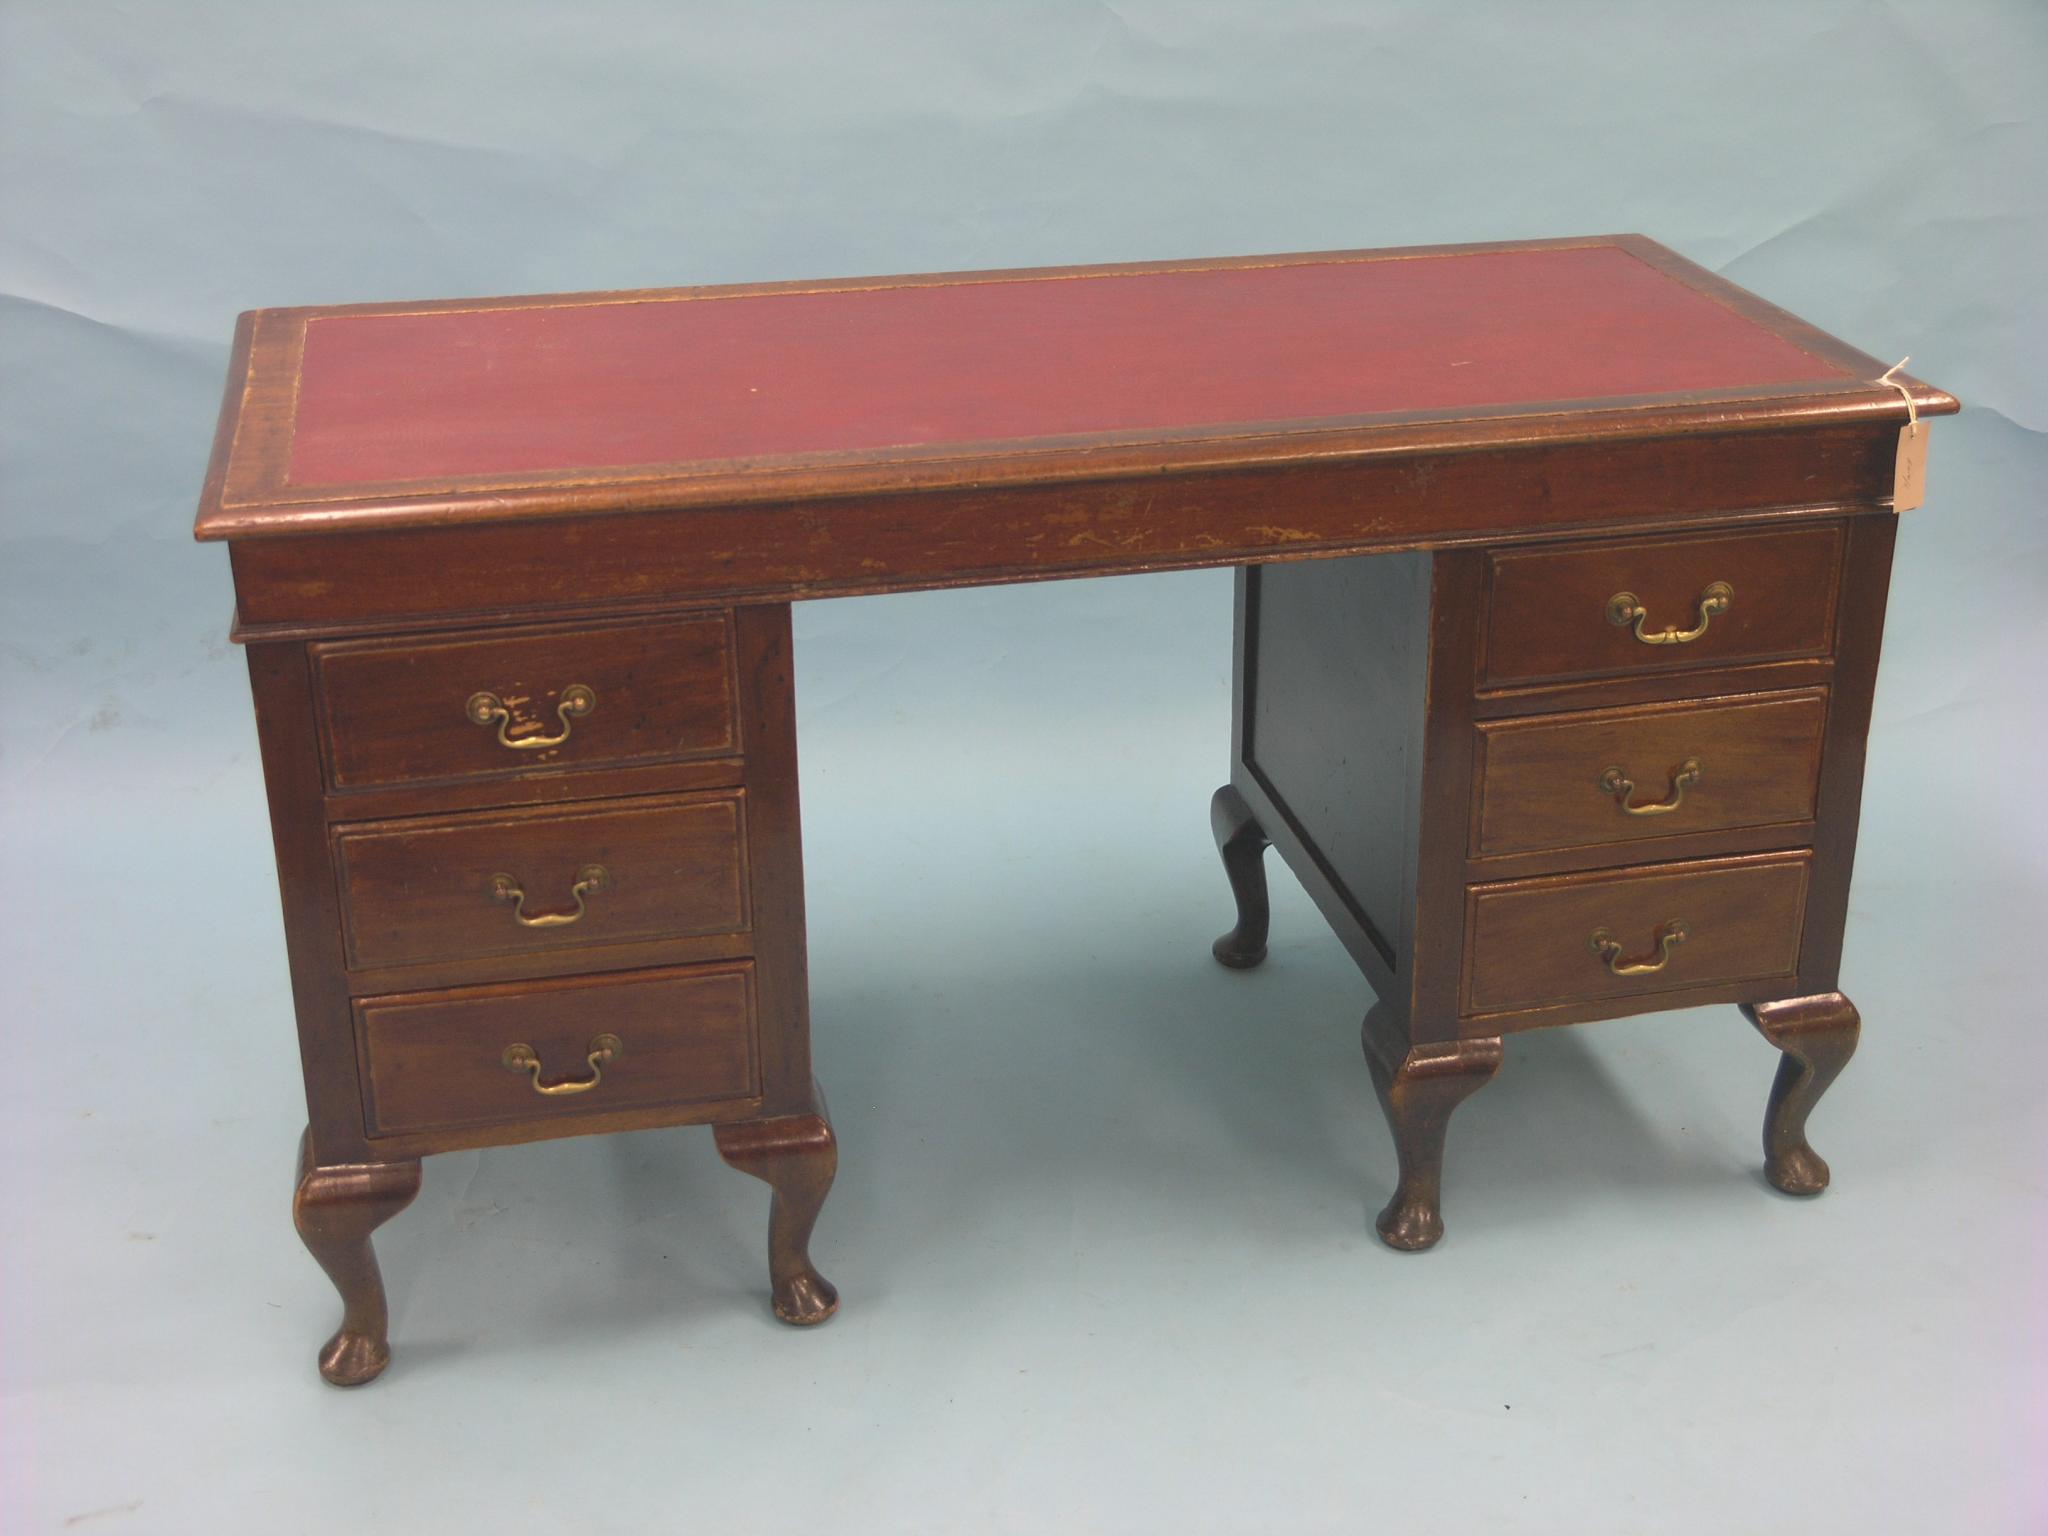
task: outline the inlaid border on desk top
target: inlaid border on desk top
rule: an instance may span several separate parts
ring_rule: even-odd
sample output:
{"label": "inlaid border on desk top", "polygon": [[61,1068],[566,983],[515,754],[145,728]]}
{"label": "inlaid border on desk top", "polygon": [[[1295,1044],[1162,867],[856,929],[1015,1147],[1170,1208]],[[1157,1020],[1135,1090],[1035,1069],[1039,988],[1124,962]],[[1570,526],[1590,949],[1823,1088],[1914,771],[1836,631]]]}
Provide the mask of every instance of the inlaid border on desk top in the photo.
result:
{"label": "inlaid border on desk top", "polygon": [[[787,502],[866,494],[1095,480],[1535,443],[1899,419],[1907,412],[1901,394],[1874,381],[1885,365],[1638,234],[1565,239],[873,278],[253,311],[241,318],[220,426],[195,531],[201,539],[239,539],[516,520],[607,512]],[[328,317],[454,313],[1230,270],[1588,248],[1616,247],[1813,357],[1837,376],[1788,384],[1222,425],[714,460],[310,487],[287,482],[307,323]],[[1901,374],[1923,415],[1958,409],[1951,396]]]}

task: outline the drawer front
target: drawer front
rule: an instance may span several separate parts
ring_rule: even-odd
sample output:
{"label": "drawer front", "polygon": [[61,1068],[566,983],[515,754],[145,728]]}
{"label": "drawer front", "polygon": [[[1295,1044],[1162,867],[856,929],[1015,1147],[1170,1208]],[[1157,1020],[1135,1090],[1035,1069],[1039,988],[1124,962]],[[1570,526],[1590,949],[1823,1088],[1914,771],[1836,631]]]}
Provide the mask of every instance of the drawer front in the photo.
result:
{"label": "drawer front", "polygon": [[333,834],[349,966],[358,969],[745,931],[749,927],[743,792],[735,790],[422,820],[360,824],[336,828]]}
{"label": "drawer front", "polygon": [[737,753],[729,622],[722,612],[677,619],[570,629],[504,631],[464,637],[423,637],[317,645],[312,648],[327,781],[337,791],[460,778],[608,767]]}
{"label": "drawer front", "polygon": [[751,961],[368,999],[355,1007],[367,1133],[373,1136],[519,1121],[566,1119],[593,1113],[758,1098],[759,1089]]}
{"label": "drawer front", "polygon": [[1838,524],[1766,532],[1503,552],[1489,561],[1489,607],[1482,675],[1483,685],[1500,686],[1608,674],[1825,654],[1831,647],[1843,534]]}
{"label": "drawer front", "polygon": [[1652,866],[1617,872],[1571,875],[1470,887],[1467,892],[1464,1011],[1468,1015],[1613,998],[1796,973],[1811,853],[1800,852]]}
{"label": "drawer front", "polygon": [[1478,799],[1470,851],[1480,857],[1616,843],[1671,834],[1809,821],[1814,813],[1827,701],[1826,689],[1815,688],[1725,701],[1659,705],[1485,722],[1478,727]]}

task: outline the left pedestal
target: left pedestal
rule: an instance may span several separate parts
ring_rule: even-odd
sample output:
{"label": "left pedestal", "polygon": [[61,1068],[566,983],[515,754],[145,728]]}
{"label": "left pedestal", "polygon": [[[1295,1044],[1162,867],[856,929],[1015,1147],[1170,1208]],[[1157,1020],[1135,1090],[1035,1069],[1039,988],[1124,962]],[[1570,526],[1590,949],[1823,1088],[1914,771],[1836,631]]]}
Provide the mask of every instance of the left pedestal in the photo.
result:
{"label": "left pedestal", "polygon": [[247,648],[275,840],[308,1109],[294,1202],[295,1226],[343,1298],[343,1324],[320,1354],[321,1375],[340,1386],[372,1380],[389,1362],[386,1299],[370,1235],[417,1195],[424,1155],[463,1148],[687,1124],[712,1124],[726,1161],[772,1185],[769,1252],[774,1311],[790,1323],[815,1323],[832,1314],[838,1295],[810,1261],[808,1240],[836,1168],[836,1144],[812,1078],[788,607],[773,604],[544,625],[479,624],[398,636],[256,639]]}

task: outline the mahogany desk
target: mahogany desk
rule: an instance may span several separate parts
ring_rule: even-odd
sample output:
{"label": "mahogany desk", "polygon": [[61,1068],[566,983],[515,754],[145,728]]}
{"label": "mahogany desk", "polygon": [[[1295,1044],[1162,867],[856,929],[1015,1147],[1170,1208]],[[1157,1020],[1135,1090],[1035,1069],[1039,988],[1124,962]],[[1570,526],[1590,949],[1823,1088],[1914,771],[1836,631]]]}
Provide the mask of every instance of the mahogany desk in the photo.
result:
{"label": "mahogany desk", "polygon": [[197,535],[229,543],[270,803],[308,1107],[293,1214],[346,1309],[319,1362],[331,1382],[364,1382],[388,1361],[386,1306],[369,1235],[416,1194],[423,1154],[556,1136],[708,1122],[725,1160],[771,1185],[770,1268],[776,1314],[812,1324],[837,1305],[806,1244],[836,1168],[835,1140],[812,1076],[788,603],[805,597],[1217,565],[1239,566],[1233,768],[1211,811],[1239,920],[1214,951],[1229,966],[1265,955],[1264,847],[1279,848],[1378,995],[1363,1035],[1399,1154],[1399,1187],[1377,1225],[1397,1248],[1434,1243],[1446,1119],[1498,1066],[1506,1033],[1654,1009],[1739,1002],[1783,1057],[1765,1121],[1766,1170],[1782,1190],[1817,1192],[1829,1175],[1804,1138],[1806,1115],[1855,1047],[1858,1014],[1836,988],[1893,535],[1894,480],[1924,465],[1925,419],[1958,405],[1636,235],[1519,244],[441,303],[253,311],[242,316]]}

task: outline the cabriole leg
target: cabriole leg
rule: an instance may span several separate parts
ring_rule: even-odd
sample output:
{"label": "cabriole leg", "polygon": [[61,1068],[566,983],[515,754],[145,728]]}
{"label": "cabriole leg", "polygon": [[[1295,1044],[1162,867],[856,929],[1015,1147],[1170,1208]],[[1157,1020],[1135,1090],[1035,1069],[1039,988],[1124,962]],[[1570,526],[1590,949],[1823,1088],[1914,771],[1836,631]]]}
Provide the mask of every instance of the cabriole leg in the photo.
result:
{"label": "cabriole leg", "polygon": [[1395,1141],[1399,1171],[1397,1190],[1375,1222],[1378,1233],[1389,1246],[1406,1251],[1426,1250],[1441,1239],[1444,1229],[1440,1208],[1443,1154],[1449,1118],[1458,1105],[1495,1075],[1502,1059],[1502,1041],[1499,1036],[1409,1045],[1403,1026],[1385,1005],[1376,1005],[1365,1017],[1363,1043],[1369,1069]]}
{"label": "cabriole leg", "polygon": [[1237,907],[1237,926],[1213,942],[1212,953],[1225,966],[1241,969],[1255,967],[1266,958],[1270,913],[1263,855],[1270,843],[1240,792],[1230,784],[1217,789],[1211,804],[1212,829]]}
{"label": "cabriole leg", "polygon": [[1815,1195],[1830,1183],[1829,1165],[1808,1144],[1805,1127],[1811,1110],[1853,1055],[1860,1035],[1860,1014],[1841,993],[1831,993],[1773,1003],[1744,1005],[1743,1012],[1771,1044],[1784,1053],[1770,1093],[1764,1127],[1765,1174],[1771,1184],[1786,1194]]}
{"label": "cabriole leg", "polygon": [[808,1253],[808,1240],[836,1173],[836,1140],[821,1095],[815,1096],[814,1112],[718,1125],[713,1129],[719,1154],[729,1165],[769,1184],[773,1192],[770,1216],[769,1261],[774,1314],[789,1324],[808,1326],[831,1318],[838,1305],[837,1289],[816,1270]]}
{"label": "cabriole leg", "polygon": [[330,1384],[358,1386],[379,1376],[389,1362],[387,1302],[370,1234],[412,1202],[421,1186],[421,1164],[417,1159],[393,1162],[321,1166],[314,1163],[310,1136],[301,1136],[293,1214],[299,1236],[338,1290],[345,1308],[340,1327],[319,1353],[319,1372]]}

